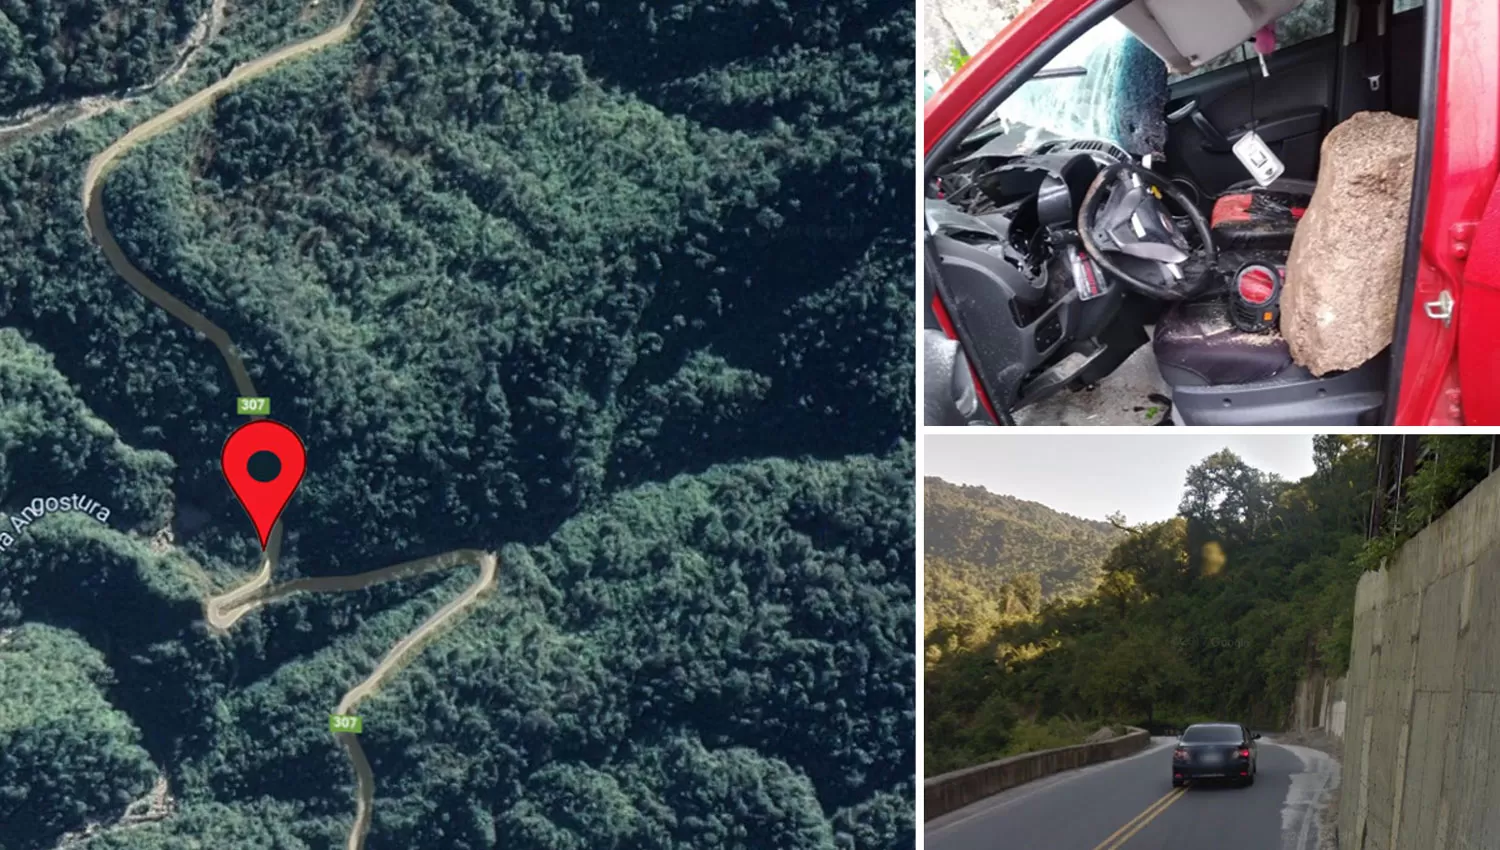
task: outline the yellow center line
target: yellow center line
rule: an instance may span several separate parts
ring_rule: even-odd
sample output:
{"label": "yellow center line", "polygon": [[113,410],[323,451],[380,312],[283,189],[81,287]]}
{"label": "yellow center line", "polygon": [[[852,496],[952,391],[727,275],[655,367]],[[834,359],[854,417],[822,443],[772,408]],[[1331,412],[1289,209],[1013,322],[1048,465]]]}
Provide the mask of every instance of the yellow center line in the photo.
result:
{"label": "yellow center line", "polygon": [[1174,802],[1186,793],[1187,786],[1174,788],[1118,829],[1097,846],[1093,850],[1115,850],[1121,846],[1131,837]]}

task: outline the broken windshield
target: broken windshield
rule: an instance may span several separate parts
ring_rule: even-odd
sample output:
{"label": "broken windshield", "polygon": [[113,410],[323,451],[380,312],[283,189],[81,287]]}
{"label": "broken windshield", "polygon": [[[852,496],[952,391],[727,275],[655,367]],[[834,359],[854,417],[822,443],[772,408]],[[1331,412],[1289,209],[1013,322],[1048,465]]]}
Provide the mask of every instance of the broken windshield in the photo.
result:
{"label": "broken windshield", "polygon": [[1046,69],[1082,68],[1085,73],[1030,80],[1000,106],[985,125],[993,128],[998,121],[1000,132],[1007,132],[1018,124],[1032,132],[1023,149],[1054,137],[1108,140],[1137,156],[1162,151],[1166,137],[1167,70],[1161,60],[1119,23],[1111,17],[1090,29],[1047,64]]}

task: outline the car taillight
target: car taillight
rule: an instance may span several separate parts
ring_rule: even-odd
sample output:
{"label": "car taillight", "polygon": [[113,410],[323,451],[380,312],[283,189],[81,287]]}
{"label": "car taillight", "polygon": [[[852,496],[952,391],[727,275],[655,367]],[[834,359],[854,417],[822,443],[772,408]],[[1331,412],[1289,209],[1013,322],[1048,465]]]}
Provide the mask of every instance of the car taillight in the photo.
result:
{"label": "car taillight", "polygon": [[1239,757],[1244,758],[1249,758],[1250,754],[1250,750],[1247,748],[1241,748],[1238,753]]}
{"label": "car taillight", "polygon": [[1185,760],[1187,756],[1186,749],[1180,747],[1175,749],[1174,754],[1174,760]]}

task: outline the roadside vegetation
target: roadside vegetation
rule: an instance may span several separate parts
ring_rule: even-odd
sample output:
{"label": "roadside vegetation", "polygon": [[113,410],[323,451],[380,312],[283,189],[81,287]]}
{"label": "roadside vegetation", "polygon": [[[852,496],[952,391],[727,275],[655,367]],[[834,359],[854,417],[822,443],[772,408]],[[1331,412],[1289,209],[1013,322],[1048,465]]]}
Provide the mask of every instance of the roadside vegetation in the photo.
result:
{"label": "roadside vegetation", "polygon": [[991,630],[1003,618],[1037,610],[1044,601],[1085,596],[1093,592],[1101,579],[1103,559],[1125,532],[1106,522],[1085,520],[1061,513],[1040,504],[990,492],[982,487],[957,485],[929,476],[924,482],[924,516],[927,533],[924,560],[924,613],[928,631],[940,628]]}
{"label": "roadside vegetation", "polygon": [[4,0],[0,0],[0,118],[24,109],[78,97],[119,92],[148,82],[171,66],[210,0]]}
{"label": "roadside vegetation", "polygon": [[103,692],[112,677],[99,652],[68,631],[30,623],[19,628],[0,631],[0,787],[0,821],[6,825],[0,839],[2,850],[25,850],[34,846],[27,836],[58,834],[91,811],[122,808],[149,786],[154,773],[148,755],[139,744],[140,734],[126,715],[109,704]]}
{"label": "roadside vegetation", "polygon": [[1326,435],[1314,438],[1316,473],[1294,483],[1260,472],[1226,449],[1190,469],[1177,516],[1164,522],[1130,525],[1103,558],[1098,588],[1084,596],[1040,600],[1024,589],[1035,580],[1027,575],[1005,577],[1009,604],[978,623],[961,619],[930,621],[926,639],[926,762],[928,776],[1024,751],[1081,742],[1036,733],[1037,728],[1081,731],[1125,723],[1168,729],[1210,719],[1238,720],[1262,728],[1279,729],[1289,714],[1298,681],[1313,669],[1340,676],[1348,669],[1354,589],[1363,570],[1380,568],[1382,558],[1469,491],[1489,470],[1490,437],[1427,437],[1428,456],[1405,486],[1404,509],[1390,518],[1383,534],[1366,539],[1376,473],[1375,440],[1369,437]]}

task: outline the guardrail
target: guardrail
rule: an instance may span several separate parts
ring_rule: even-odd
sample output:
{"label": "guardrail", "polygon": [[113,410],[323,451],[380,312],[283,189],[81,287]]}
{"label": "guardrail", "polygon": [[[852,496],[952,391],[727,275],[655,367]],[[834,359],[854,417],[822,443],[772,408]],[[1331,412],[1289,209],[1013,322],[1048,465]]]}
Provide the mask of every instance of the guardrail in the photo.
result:
{"label": "guardrail", "polygon": [[1027,753],[932,777],[924,780],[925,819],[929,820],[1010,788],[1059,772],[1091,764],[1115,759],[1138,752],[1145,748],[1151,738],[1147,731],[1136,727],[1125,727],[1131,731],[1124,735],[1099,742]]}

